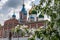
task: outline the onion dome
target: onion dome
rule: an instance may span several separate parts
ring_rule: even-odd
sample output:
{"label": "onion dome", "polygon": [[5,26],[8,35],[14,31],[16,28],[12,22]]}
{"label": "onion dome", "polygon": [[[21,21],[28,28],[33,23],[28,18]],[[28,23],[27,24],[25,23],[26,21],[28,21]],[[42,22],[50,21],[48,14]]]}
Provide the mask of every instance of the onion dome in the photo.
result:
{"label": "onion dome", "polygon": [[13,13],[12,18],[16,18],[16,15],[14,14]]}
{"label": "onion dome", "polygon": [[32,1],[32,7],[29,12],[29,14],[37,14],[37,12],[35,8],[36,7],[34,3]]}
{"label": "onion dome", "polygon": [[30,14],[37,14],[37,11],[33,9],[34,10],[30,10],[29,13]]}
{"label": "onion dome", "polygon": [[21,11],[24,15],[27,15],[27,12],[25,8],[25,7],[24,3]]}
{"label": "onion dome", "polygon": [[30,19],[34,19],[34,17],[32,16],[30,16]]}
{"label": "onion dome", "polygon": [[40,14],[39,17],[40,18],[44,18],[44,15]]}

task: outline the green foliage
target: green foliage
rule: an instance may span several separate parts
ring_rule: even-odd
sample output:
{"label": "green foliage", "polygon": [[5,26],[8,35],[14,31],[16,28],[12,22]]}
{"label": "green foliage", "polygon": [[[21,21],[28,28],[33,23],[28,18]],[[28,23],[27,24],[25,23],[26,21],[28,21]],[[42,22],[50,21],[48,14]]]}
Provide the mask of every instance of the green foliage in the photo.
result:
{"label": "green foliage", "polygon": [[59,20],[58,18],[57,23],[60,27],[60,19]]}
{"label": "green foliage", "polygon": [[[51,20],[50,22],[47,22],[47,28],[44,28],[44,30],[42,30],[40,29],[40,31],[35,31],[35,35],[37,36],[37,38],[39,38],[40,39],[42,37],[45,40],[45,39],[48,39],[48,40],[60,40],[60,35],[59,34],[60,31],[59,32],[57,28],[60,28],[59,26],[60,26],[60,18],[59,17],[60,16],[60,0],[54,0],[54,2],[52,3],[53,0],[47,0],[47,1],[46,0],[40,0],[40,4],[36,6],[36,8],[35,8],[38,11],[38,13],[41,12],[42,14],[47,14],[48,16],[50,16]],[[46,4],[44,7],[42,7],[45,2]],[[57,28],[55,28],[56,26]],[[52,3],[52,4],[51,4]],[[52,4],[53,4],[53,5]],[[52,5],[52,6],[51,5]],[[59,15],[59,16],[58,16]]]}
{"label": "green foliage", "polygon": [[30,40],[35,40],[35,35],[29,35],[31,36],[27,39]]}
{"label": "green foliage", "polygon": [[35,40],[35,38],[28,38],[28,40]]}
{"label": "green foliage", "polygon": [[39,31],[35,31],[35,34],[39,39],[40,37],[41,36]]}
{"label": "green foliage", "polygon": [[44,18],[44,15],[40,14],[39,17],[40,18]]}
{"label": "green foliage", "polygon": [[[60,34],[59,35],[60,31],[58,31],[58,27],[60,29],[60,0],[54,0],[54,2],[52,2],[53,0],[47,0],[47,1],[46,0],[40,0],[40,4],[39,5],[36,5],[35,9],[32,11],[33,14],[35,14],[37,10],[39,14],[39,12],[41,12],[41,14],[45,15],[44,14],[47,14],[48,16],[50,16],[51,20],[46,22],[47,24],[46,28],[39,29],[35,31],[35,35],[33,35],[33,37],[30,38],[28,38],[28,40],[35,40],[35,37],[39,38],[40,39],[40,38],[43,38],[43,40],[60,40]],[[17,28],[17,33],[19,33],[20,32],[23,37],[25,35],[25,32],[19,29],[19,28]],[[28,29],[25,29],[28,35],[29,33]],[[43,7],[44,3],[46,3],[46,5]],[[53,4],[53,5],[52,4]],[[52,6],[51,5],[52,5]]]}
{"label": "green foliage", "polygon": [[0,27],[3,27],[1,25],[0,23]]}

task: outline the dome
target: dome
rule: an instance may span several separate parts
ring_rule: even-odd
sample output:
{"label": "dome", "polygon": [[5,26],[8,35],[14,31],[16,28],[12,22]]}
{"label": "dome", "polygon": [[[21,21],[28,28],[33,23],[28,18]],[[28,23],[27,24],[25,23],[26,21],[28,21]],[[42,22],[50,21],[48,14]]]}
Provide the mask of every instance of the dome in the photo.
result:
{"label": "dome", "polygon": [[40,14],[39,17],[40,18],[44,18],[44,15]]}
{"label": "dome", "polygon": [[31,10],[30,9],[29,14],[37,14],[37,11],[35,10]]}
{"label": "dome", "polygon": [[29,17],[32,19],[34,19],[34,17],[32,16]]}
{"label": "dome", "polygon": [[12,18],[16,18],[16,15],[14,14],[13,13]]}
{"label": "dome", "polygon": [[25,15],[27,15],[27,12],[25,8],[25,5],[23,5],[21,12]]}

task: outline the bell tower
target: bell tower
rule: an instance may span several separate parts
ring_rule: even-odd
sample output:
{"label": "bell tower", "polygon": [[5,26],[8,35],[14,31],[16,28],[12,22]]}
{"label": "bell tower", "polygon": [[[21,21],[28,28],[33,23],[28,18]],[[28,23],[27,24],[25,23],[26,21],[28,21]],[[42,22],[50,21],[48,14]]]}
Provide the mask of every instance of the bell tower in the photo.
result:
{"label": "bell tower", "polygon": [[25,8],[24,0],[23,1],[23,3],[22,8],[19,14],[20,14],[20,21],[21,23],[26,22],[27,22],[27,12]]}

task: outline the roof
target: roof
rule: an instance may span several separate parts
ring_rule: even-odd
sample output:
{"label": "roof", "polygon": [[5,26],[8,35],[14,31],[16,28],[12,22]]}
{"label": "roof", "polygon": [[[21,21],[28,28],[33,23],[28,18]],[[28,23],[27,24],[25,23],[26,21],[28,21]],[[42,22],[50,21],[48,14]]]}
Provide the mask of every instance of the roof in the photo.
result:
{"label": "roof", "polygon": [[15,18],[16,16],[17,15],[13,14],[12,17]]}
{"label": "roof", "polygon": [[21,12],[25,15],[27,15],[27,12],[25,8],[25,5],[23,5]]}
{"label": "roof", "polygon": [[44,18],[44,15],[40,14],[39,17],[40,18]]}
{"label": "roof", "polygon": [[34,17],[32,16],[29,17],[32,19],[34,19]]}
{"label": "roof", "polygon": [[29,13],[30,14],[37,14],[37,11],[33,9],[34,10],[30,10]]}
{"label": "roof", "polygon": [[8,24],[6,25],[11,24],[19,24],[18,20],[16,19],[8,19],[10,20],[6,20],[4,23],[4,25]]}

